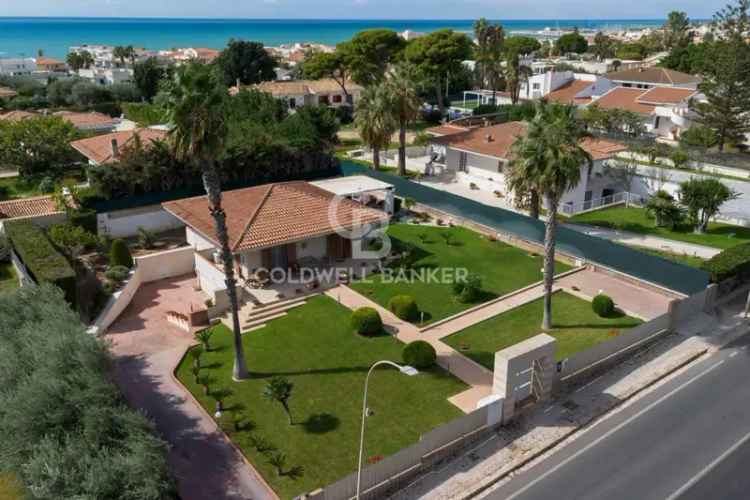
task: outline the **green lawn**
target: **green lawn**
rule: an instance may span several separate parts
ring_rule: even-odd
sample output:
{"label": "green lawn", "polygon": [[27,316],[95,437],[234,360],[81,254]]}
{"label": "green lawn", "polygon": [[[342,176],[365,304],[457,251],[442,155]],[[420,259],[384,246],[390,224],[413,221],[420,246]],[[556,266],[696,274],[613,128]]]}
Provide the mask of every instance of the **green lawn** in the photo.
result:
{"label": "green lawn", "polygon": [[39,191],[38,186],[40,181],[25,181],[18,177],[9,177],[5,178],[0,178],[0,201],[8,199],[14,199],[40,195],[43,194]]}
{"label": "green lawn", "polygon": [[658,228],[643,208],[617,206],[574,216],[568,220],[574,223],[579,223],[628,231],[640,234],[646,234],[664,238],[723,249],[729,248],[740,244],[750,242],[750,228],[719,223],[710,223],[707,234],[695,234],[692,227],[688,225],[681,226],[673,230],[666,228]]}
{"label": "green lawn", "polygon": [[[367,339],[354,334],[349,327],[351,312],[326,296],[315,296],[304,306],[291,310],[287,316],[270,322],[267,327],[247,334],[243,338],[251,379],[237,384],[231,380],[233,353],[231,332],[223,326],[217,326],[211,340],[212,351],[202,357],[202,374],[210,376],[212,391],[227,389],[233,392],[224,402],[229,415],[240,415],[253,423],[254,429],[233,433],[232,438],[282,498],[289,498],[343,478],[356,469],[364,377],[372,363],[384,359],[400,362],[403,344],[387,335]],[[368,402],[375,414],[367,420],[366,457],[387,456],[417,441],[420,435],[463,414],[445,399],[466,389],[466,385],[439,369],[408,377],[392,369],[384,369],[371,378]],[[304,474],[301,478],[279,477],[265,456],[250,445],[251,434],[263,437],[275,445],[287,457],[288,467],[303,466]],[[296,424],[290,426],[281,405],[264,399],[262,391],[272,376],[283,376],[295,385],[289,404]],[[191,362],[188,356],[177,369],[177,376],[210,413],[214,413],[215,401],[196,385],[191,370]]]}
{"label": "green lawn", "polygon": [[[443,340],[449,345],[491,370],[494,370],[494,357],[496,352],[542,333],[541,326],[543,311],[543,299],[539,299],[470,327]],[[563,292],[558,292],[553,297],[553,330],[548,333],[557,339],[557,360],[569,357],[598,343],[606,341],[619,332],[640,325],[642,321],[622,314],[612,318],[602,318],[594,313],[589,302]]]}
{"label": "green lawn", "polygon": [[5,290],[13,289],[18,287],[18,279],[12,264],[9,262],[0,262],[0,291]]}
{"label": "green lawn", "polygon": [[678,254],[661,250],[657,250],[649,248],[637,246],[631,246],[634,248],[645,253],[658,256],[674,262],[697,268],[701,268],[703,263],[707,260],[699,257],[687,254]]}
{"label": "green lawn", "polygon": [[[388,231],[396,246],[413,245],[421,258],[417,261],[416,269],[455,268],[464,268],[481,276],[483,293],[479,303],[487,301],[541,280],[542,258],[501,242],[493,242],[477,233],[462,227],[440,227],[405,224],[391,225]],[[371,275],[367,281],[353,283],[351,287],[384,307],[394,295],[407,294],[415,298],[421,311],[425,312],[425,324],[451,316],[477,304],[460,304],[454,298],[451,284],[420,281],[406,283],[402,281],[389,283],[380,275]],[[556,273],[567,271],[570,267],[559,262],[556,267]],[[447,245],[440,233],[450,233],[452,244]],[[426,236],[424,242],[420,240],[420,235]]]}
{"label": "green lawn", "polygon": [[23,486],[18,478],[14,474],[8,473],[0,473],[0,500],[21,500],[27,497]]}

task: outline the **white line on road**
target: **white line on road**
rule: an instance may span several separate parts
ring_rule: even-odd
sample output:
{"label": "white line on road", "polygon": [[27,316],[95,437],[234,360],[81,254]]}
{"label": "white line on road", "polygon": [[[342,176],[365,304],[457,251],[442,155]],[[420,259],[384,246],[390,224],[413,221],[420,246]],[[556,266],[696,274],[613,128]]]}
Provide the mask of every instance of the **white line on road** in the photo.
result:
{"label": "white line on road", "polygon": [[615,433],[659,404],[686,387],[707,374],[725,362],[721,360],[663,396],[626,420],[604,434],[551,469],[529,482],[523,487],[504,500],[511,500],[519,496],[547,477],[563,467],[598,444],[609,436]]}
{"label": "white line on road", "polygon": [[750,439],[750,432],[743,437],[743,438],[728,449],[703,469],[695,476],[678,490],[667,498],[666,500],[675,500],[678,498],[690,488],[704,477],[714,468],[746,442]]}

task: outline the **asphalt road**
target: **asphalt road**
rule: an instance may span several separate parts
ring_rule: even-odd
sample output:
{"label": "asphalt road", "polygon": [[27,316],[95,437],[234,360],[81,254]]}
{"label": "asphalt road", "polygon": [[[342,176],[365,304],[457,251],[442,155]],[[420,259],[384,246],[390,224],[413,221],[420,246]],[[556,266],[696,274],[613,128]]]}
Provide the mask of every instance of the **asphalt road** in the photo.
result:
{"label": "asphalt road", "polygon": [[691,367],[684,373],[607,419],[598,423],[554,455],[484,497],[494,500],[729,500],[750,498],[750,475],[746,472],[750,459],[750,336],[745,335],[717,353]]}

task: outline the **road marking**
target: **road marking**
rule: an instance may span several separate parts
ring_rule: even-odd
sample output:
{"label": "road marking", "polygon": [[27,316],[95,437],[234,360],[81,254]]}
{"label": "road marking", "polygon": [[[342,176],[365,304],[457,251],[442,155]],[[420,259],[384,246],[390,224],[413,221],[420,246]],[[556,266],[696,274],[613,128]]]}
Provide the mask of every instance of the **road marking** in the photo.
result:
{"label": "road marking", "polygon": [[548,471],[529,482],[525,486],[506,498],[505,500],[511,500],[519,496],[546,478],[598,444],[606,438],[615,433],[659,404],[678,392],[723,364],[726,360],[721,360],[716,363],[687,381],[683,385],[679,386],[627,419],[563,461]]}
{"label": "road marking", "polygon": [[675,500],[678,498],[709,473],[714,468],[735,451],[749,440],[750,440],[750,432],[743,437],[743,438],[728,449],[703,469],[689,481],[665,500]]}

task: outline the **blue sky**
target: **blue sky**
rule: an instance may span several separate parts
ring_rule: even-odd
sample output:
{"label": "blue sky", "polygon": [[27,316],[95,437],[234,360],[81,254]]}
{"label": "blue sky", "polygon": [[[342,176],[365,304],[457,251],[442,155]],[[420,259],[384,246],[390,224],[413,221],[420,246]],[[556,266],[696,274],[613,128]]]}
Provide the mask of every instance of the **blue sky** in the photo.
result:
{"label": "blue sky", "polygon": [[685,10],[692,18],[708,18],[726,1],[708,2],[704,0],[633,0],[626,2],[603,0],[460,0],[205,0],[0,0],[0,15],[7,16],[179,17],[270,18],[332,18],[351,19],[374,18],[403,19],[461,19],[483,17],[499,19],[527,19],[664,18],[669,10]]}

